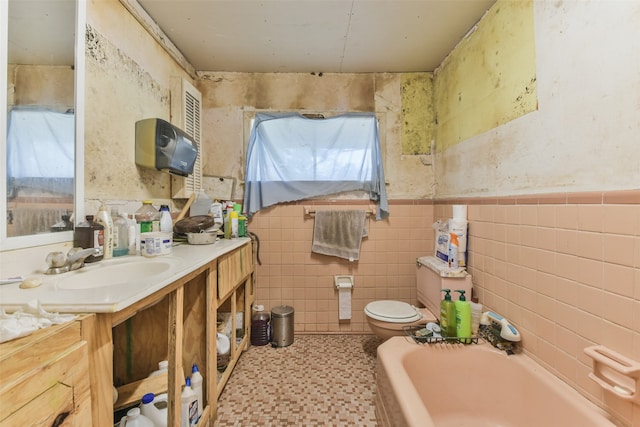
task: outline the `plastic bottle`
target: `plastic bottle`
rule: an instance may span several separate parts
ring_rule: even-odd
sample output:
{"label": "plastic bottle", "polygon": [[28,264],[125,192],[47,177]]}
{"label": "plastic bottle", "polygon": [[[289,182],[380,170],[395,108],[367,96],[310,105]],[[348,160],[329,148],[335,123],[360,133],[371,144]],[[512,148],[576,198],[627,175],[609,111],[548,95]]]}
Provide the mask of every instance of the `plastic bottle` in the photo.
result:
{"label": "plastic bottle", "polygon": [[134,255],[139,254],[139,250],[138,227],[135,219],[131,218],[126,214],[123,213],[123,217],[127,217],[128,227],[128,247],[130,255]]}
{"label": "plastic bottle", "polygon": [[483,306],[479,303],[472,301],[469,302],[471,309],[471,328],[472,336],[477,336],[482,315]]}
{"label": "plastic bottle", "polygon": [[100,224],[104,227],[104,259],[108,259],[113,257],[113,249],[114,245],[113,236],[114,235],[113,230],[114,228],[112,219],[110,215],[105,206],[104,202],[102,202],[95,217],[95,221]]}
{"label": "plastic bottle", "polygon": [[160,232],[173,232],[173,222],[168,205],[161,205],[160,212]]}
{"label": "plastic bottle", "polygon": [[113,253],[113,257],[128,255],[129,251],[129,240],[128,235],[129,229],[129,225],[126,214],[119,215],[116,210],[112,210],[113,227],[113,238],[114,242]]}
{"label": "plastic bottle", "polygon": [[251,320],[251,330],[250,341],[253,346],[262,346],[270,343],[269,328],[270,314],[264,311],[264,305],[253,305],[253,312]]}
{"label": "plastic bottle", "polygon": [[150,419],[156,427],[167,427],[168,411],[168,395],[165,393],[156,396],[152,393],[147,393],[141,398],[140,413]]}
{"label": "plastic bottle", "polygon": [[121,427],[154,427],[154,423],[150,419],[140,413],[140,408],[134,407],[128,411],[126,416],[121,419],[119,425]]}
{"label": "plastic bottle", "polygon": [[168,374],[168,366],[169,364],[167,360],[163,360],[163,361],[158,362],[158,370],[154,371],[149,374],[149,378],[150,377],[158,375],[163,374],[163,373]]}
{"label": "plastic bottle", "polygon": [[[456,335],[459,338],[469,338],[472,336],[471,329],[471,307],[469,303],[466,299],[464,290],[454,290],[460,293],[459,300],[455,301]],[[470,343],[470,340],[460,340],[464,343]]]}
{"label": "plastic bottle", "polygon": [[445,292],[445,296],[440,305],[440,321],[441,333],[443,337],[457,337],[456,322],[456,316],[455,303],[451,300],[450,289],[442,289],[442,292]]}
{"label": "plastic bottle", "polygon": [[459,243],[458,241],[458,237],[456,233],[450,233],[450,239],[448,259],[448,264],[450,268],[458,268],[459,266],[458,247]]}
{"label": "plastic bottle", "polygon": [[198,409],[198,419],[202,414],[204,408],[203,401],[203,391],[202,387],[203,383],[203,378],[198,368],[197,364],[194,363],[192,367],[191,386],[197,397]]}
{"label": "plastic bottle", "polygon": [[143,200],[142,205],[135,213],[134,217],[139,226],[141,233],[147,232],[160,231],[159,220],[160,222],[160,214],[156,208],[152,205],[152,201],[148,200]]}
{"label": "plastic bottle", "polygon": [[226,239],[232,239],[238,237],[238,224],[239,216],[237,211],[232,210],[228,212],[227,219],[225,222],[225,228],[224,230]]}
{"label": "plastic bottle", "polygon": [[196,426],[198,419],[198,404],[197,397],[194,391],[192,390],[190,377],[187,377],[185,385],[181,395],[181,427],[187,427]]}
{"label": "plastic bottle", "polygon": [[221,203],[216,201],[216,202],[212,203],[210,210],[214,220],[214,226],[222,227],[224,221],[222,204]]}
{"label": "plastic bottle", "polygon": [[200,189],[196,196],[194,201],[190,208],[189,216],[208,215],[211,209],[212,201],[207,195],[204,189]]}
{"label": "plastic bottle", "polygon": [[104,247],[104,227],[94,221],[94,215],[86,215],[86,220],[77,225],[74,231],[74,235],[73,246],[85,249],[90,248],[98,248],[99,254],[90,256],[85,259],[85,263],[97,262],[103,259]]}

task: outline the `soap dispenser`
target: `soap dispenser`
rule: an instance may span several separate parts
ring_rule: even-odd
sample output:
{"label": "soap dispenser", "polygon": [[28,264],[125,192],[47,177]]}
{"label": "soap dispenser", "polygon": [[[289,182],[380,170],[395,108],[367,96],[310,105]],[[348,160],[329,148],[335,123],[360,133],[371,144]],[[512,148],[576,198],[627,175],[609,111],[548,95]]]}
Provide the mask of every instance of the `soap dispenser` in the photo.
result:
{"label": "soap dispenser", "polygon": [[455,303],[451,300],[450,289],[442,289],[442,292],[445,292],[445,296],[440,305],[440,322],[441,332],[443,337],[456,337],[456,312]]}
{"label": "soap dispenser", "polygon": [[[470,304],[466,299],[464,290],[454,290],[460,293],[459,299],[455,301],[456,335],[459,338],[469,338],[472,336],[471,331],[471,308]],[[470,343],[471,339],[459,340],[464,343]]]}

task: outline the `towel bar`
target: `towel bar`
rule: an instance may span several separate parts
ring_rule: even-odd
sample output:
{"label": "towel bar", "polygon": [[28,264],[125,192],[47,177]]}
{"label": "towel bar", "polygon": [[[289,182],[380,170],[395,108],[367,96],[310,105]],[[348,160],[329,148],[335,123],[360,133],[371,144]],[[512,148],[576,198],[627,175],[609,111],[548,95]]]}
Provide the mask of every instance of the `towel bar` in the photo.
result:
{"label": "towel bar", "polygon": [[[304,214],[307,215],[311,216],[315,215],[316,211],[316,209],[312,209],[308,206],[305,206],[304,209]],[[376,214],[377,213],[375,208],[371,209],[369,209],[365,210],[366,215],[371,215],[375,216]]]}

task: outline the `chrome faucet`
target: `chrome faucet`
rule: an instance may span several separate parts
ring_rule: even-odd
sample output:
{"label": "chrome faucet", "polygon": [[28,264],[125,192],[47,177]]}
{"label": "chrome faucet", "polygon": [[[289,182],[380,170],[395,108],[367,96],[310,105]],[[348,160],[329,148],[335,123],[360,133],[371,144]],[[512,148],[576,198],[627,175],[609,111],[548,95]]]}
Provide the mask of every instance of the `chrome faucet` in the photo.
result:
{"label": "chrome faucet", "polygon": [[46,258],[46,261],[49,267],[45,273],[46,274],[59,274],[79,269],[83,267],[86,258],[92,255],[97,255],[100,251],[95,248],[84,249],[77,247],[70,249],[66,255],[62,252],[57,251],[49,253]]}

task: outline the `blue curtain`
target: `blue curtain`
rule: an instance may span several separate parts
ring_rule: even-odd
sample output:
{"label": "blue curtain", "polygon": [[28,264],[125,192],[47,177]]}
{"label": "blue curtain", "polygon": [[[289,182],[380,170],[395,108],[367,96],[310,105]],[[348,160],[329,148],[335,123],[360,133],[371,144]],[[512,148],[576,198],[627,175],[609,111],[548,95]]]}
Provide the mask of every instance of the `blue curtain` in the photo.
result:
{"label": "blue curtain", "polygon": [[374,113],[349,113],[325,119],[309,119],[297,113],[258,113],[255,118],[249,142],[246,165],[244,206],[247,213],[251,215],[263,208],[276,204],[343,192],[361,190],[369,192],[370,199],[378,202],[377,220],[386,218],[389,214],[376,117]]}

